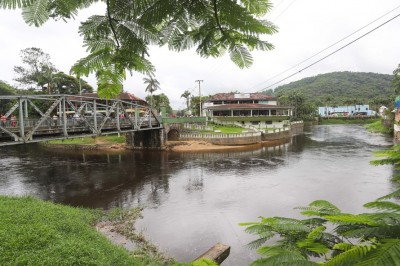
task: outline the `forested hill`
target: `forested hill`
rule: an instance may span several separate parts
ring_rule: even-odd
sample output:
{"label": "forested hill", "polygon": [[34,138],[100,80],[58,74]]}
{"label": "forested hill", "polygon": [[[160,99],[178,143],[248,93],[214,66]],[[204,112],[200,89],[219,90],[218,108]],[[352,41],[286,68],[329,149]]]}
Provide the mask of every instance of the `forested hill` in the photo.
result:
{"label": "forested hill", "polygon": [[275,88],[274,93],[273,94],[277,96],[284,94],[289,94],[295,91],[300,92],[304,95],[305,99],[309,99],[315,102],[324,102],[329,98],[338,104],[355,99],[360,102],[367,103],[374,99],[388,99],[393,94],[393,90],[391,89],[392,75],[372,73],[356,72],[334,72],[306,78]]}

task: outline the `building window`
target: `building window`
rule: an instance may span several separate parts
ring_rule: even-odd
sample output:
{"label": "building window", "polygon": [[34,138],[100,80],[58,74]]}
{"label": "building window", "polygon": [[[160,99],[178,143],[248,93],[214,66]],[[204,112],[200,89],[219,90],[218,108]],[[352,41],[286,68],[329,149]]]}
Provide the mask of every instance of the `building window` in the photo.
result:
{"label": "building window", "polygon": [[254,125],[258,125],[261,123],[258,121],[251,121],[251,124]]}
{"label": "building window", "polygon": [[272,123],[272,121],[266,121],[264,122],[268,125],[271,125]]}

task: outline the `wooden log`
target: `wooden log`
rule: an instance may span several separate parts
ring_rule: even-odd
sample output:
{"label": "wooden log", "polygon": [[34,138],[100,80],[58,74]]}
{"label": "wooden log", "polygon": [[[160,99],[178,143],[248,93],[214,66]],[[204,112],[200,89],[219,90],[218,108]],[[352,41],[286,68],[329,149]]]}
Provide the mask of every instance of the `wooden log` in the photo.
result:
{"label": "wooden log", "polygon": [[225,245],[221,243],[217,243],[207,251],[196,259],[197,260],[203,258],[205,258],[210,259],[214,261],[218,264],[220,264],[229,256],[230,250],[230,246]]}

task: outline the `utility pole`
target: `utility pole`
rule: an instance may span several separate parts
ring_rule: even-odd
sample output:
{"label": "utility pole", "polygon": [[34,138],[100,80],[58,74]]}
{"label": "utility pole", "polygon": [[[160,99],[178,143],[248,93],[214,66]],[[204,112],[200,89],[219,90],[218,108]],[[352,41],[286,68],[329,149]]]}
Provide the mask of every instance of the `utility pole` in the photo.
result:
{"label": "utility pole", "polygon": [[199,112],[200,110],[199,116],[203,115],[202,114],[201,98],[201,94],[200,83],[204,81],[202,80],[197,80],[194,82],[198,82],[199,90]]}

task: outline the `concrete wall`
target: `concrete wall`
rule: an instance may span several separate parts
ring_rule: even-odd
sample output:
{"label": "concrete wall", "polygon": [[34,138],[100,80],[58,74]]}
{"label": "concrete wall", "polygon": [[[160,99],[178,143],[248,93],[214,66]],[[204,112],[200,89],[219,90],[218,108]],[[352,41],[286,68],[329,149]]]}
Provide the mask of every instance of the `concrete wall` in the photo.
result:
{"label": "concrete wall", "polygon": [[256,132],[254,133],[231,134],[210,134],[188,133],[184,133],[180,134],[180,140],[184,141],[193,140],[199,140],[208,142],[213,144],[220,145],[245,145],[259,143],[261,142],[261,132]]}
{"label": "concrete wall", "polygon": [[153,129],[151,130],[135,131],[126,134],[126,141],[128,145],[129,146],[133,149],[164,149],[165,139],[165,134],[163,129]]}

